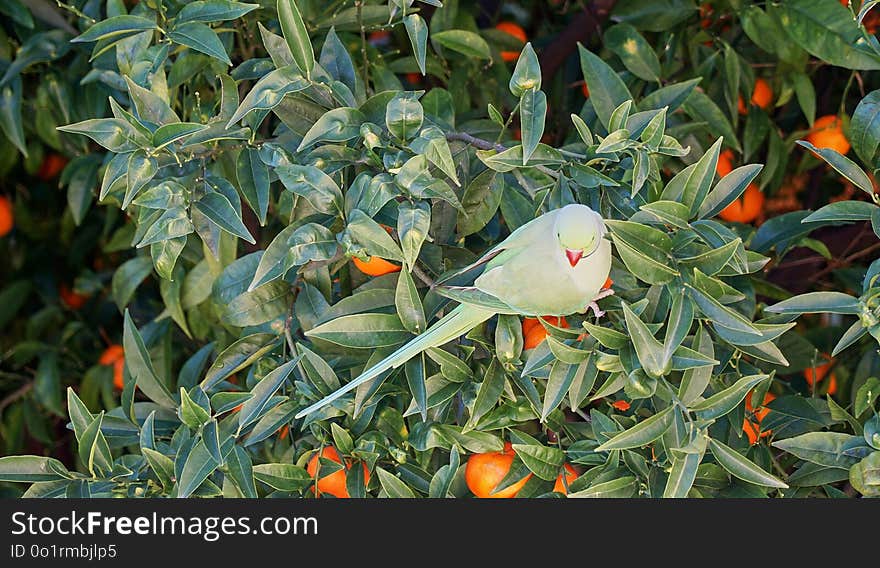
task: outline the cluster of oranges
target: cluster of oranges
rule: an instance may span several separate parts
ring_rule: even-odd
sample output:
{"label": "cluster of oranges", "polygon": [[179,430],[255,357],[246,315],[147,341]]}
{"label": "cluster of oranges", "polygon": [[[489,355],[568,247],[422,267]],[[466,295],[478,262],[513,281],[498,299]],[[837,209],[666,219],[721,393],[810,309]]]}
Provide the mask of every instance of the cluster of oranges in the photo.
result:
{"label": "cluster of oranges", "polygon": [[[343,463],[335,447],[331,446],[326,446],[319,452],[315,452],[307,464],[307,472],[314,480],[319,475],[319,456],[345,466],[341,469],[336,471],[317,480],[313,491],[317,491],[318,495],[323,494],[327,494],[337,498],[351,498],[347,488],[347,473],[353,465],[350,460]],[[370,473],[365,463],[361,462],[363,469],[364,485],[368,484],[370,479]]]}
{"label": "cluster of oranges", "polygon": [[[494,490],[509,472],[515,457],[515,453],[510,442],[506,442],[502,452],[489,452],[474,454],[469,457],[465,470],[465,480],[468,487],[475,496],[481,498],[514,498],[528,481],[533,477],[531,473],[502,489]],[[567,462],[564,466],[565,472],[558,475],[553,488],[554,492],[567,494],[567,486],[575,480],[580,473]]]}

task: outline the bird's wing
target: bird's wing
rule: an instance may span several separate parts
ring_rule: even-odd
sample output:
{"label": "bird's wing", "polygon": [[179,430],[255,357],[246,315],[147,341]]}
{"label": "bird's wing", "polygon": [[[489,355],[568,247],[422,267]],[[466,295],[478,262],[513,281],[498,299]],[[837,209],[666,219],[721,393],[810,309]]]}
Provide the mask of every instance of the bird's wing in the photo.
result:
{"label": "bird's wing", "polygon": [[492,317],[495,313],[494,311],[466,305],[460,305],[438,321],[421,334],[370,368],[364,371],[359,377],[344,385],[326,397],[297,413],[296,418],[301,418],[331,403],[360,385],[377,377],[387,370],[401,366],[412,357],[428,349],[441,346],[456,338]]}
{"label": "bird's wing", "polygon": [[551,233],[558,210],[553,210],[534,219],[514,230],[508,237],[485,253],[480,258],[469,265],[444,276],[436,284],[442,284],[484,265],[493,265],[503,264],[510,253],[526,247],[539,237]]}

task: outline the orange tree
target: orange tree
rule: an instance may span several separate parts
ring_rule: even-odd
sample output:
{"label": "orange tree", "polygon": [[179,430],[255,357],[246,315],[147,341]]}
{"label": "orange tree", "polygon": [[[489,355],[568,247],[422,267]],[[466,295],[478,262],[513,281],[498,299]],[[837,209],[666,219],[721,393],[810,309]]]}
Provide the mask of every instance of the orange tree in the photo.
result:
{"label": "orange tree", "polygon": [[[869,240],[880,224],[872,177],[846,155],[850,147],[872,172],[880,139],[873,71],[880,68],[880,46],[869,30],[874,2],[844,6],[836,0],[787,0],[762,6],[734,0],[696,4],[690,0],[566,2],[280,0],[276,2],[73,1],[37,16],[16,0],[4,3],[0,103],[5,179],[1,324],[4,454],[0,466],[6,492],[31,496],[464,496],[479,495],[618,497],[877,495],[879,371],[876,243]],[[455,305],[439,283],[537,215],[577,201],[602,212],[614,250],[613,296],[601,301],[604,317],[575,313],[529,321],[503,314],[300,420],[295,415],[422,331]]]}

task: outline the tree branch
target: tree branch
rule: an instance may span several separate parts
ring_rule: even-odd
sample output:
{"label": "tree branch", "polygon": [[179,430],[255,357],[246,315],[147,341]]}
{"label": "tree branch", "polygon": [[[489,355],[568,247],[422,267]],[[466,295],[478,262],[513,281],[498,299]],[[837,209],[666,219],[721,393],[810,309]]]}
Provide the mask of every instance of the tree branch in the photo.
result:
{"label": "tree branch", "polygon": [[591,38],[593,34],[600,33],[602,25],[609,15],[617,0],[593,0],[588,2],[584,10],[572,19],[568,25],[547,48],[543,50],[539,56],[543,80],[546,84],[555,74],[571,53],[575,51],[579,42],[585,42]]}

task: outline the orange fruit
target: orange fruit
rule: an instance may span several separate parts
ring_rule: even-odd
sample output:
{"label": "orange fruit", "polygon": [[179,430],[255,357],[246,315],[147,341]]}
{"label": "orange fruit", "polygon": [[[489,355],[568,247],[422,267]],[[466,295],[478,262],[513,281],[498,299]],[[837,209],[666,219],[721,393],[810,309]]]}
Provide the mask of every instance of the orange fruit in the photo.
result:
{"label": "orange fruit", "polygon": [[369,44],[375,47],[389,44],[391,40],[391,35],[390,31],[386,30],[378,30],[373,32],[372,32],[367,36],[367,40]]}
{"label": "orange fruit", "polygon": [[571,484],[578,476],[578,472],[570,464],[566,463],[564,464],[565,474],[565,482],[563,482],[563,475],[561,472],[557,478],[554,485],[553,491],[567,495],[566,484]]}
{"label": "orange fruit", "polygon": [[753,183],[748,185],[743,195],[720,212],[719,217],[726,221],[731,222],[750,223],[759,217],[763,210],[763,206],[765,201],[765,197],[756,184]]}
{"label": "orange fruit", "polygon": [[611,403],[611,406],[617,410],[624,412],[630,409],[631,405],[628,401],[624,400],[618,400]]}
{"label": "orange fruit", "polygon": [[588,86],[585,81],[584,81],[581,86],[581,90],[584,97],[585,98],[589,98],[590,96],[590,92]]}
{"label": "orange fruit", "polygon": [[701,19],[700,24],[703,29],[708,29],[712,24],[712,17],[714,10],[709,4],[705,3],[700,5],[699,10],[699,15]]}
{"label": "orange fruit", "polygon": [[70,289],[65,283],[59,286],[59,296],[61,300],[69,309],[78,310],[88,301],[88,296],[79,294]]}
{"label": "orange fruit", "polygon": [[57,153],[50,153],[45,156],[36,175],[40,179],[44,181],[48,181],[53,179],[58,176],[67,164],[68,162],[67,158]]}
{"label": "orange fruit", "polygon": [[835,115],[826,115],[815,120],[813,128],[806,137],[806,140],[818,148],[829,148],[835,150],[841,154],[847,154],[851,146],[842,129],[842,121]]}
{"label": "orange fruit", "polygon": [[803,375],[807,383],[814,388],[816,384],[824,380],[828,375],[829,381],[827,391],[828,394],[832,395],[836,393],[837,383],[834,373],[830,372],[834,363],[830,355],[824,353],[821,355],[827,362],[805,370],[803,371]]}
{"label": "orange fruit", "polygon": [[763,438],[771,434],[771,430],[761,431],[760,424],[771,410],[764,406],[776,398],[774,394],[768,392],[758,409],[753,408],[751,403],[752,391],[749,391],[745,399],[746,416],[743,425],[743,430],[747,435],[751,445],[757,444],[759,438]]}
{"label": "orange fruit", "polygon": [[[527,318],[523,319],[522,327],[522,331],[524,339],[524,350],[533,349],[547,337],[548,333],[544,326],[539,322],[537,318]],[[565,328],[569,328],[569,325],[565,319],[553,316],[543,316],[543,319],[554,326]]]}
{"label": "orange fruit", "polygon": [[[768,82],[762,78],[757,78],[755,83],[750,103],[767,111],[773,103],[773,92]],[[744,115],[748,113],[748,111],[741,96],[738,98],[738,110],[739,114]]]}
{"label": "orange fruit", "polygon": [[[318,493],[326,493],[338,498],[350,498],[346,485],[347,472],[351,467],[351,463],[347,462],[343,468],[317,480],[317,489]],[[342,462],[335,447],[331,446],[326,446],[320,453],[320,457],[342,464]],[[315,452],[307,465],[307,472],[314,479],[318,473],[319,465],[319,453]],[[369,483],[370,475],[367,466],[362,462],[361,464],[364,470],[364,484]]]}
{"label": "orange fruit", "polygon": [[732,150],[726,149],[720,153],[716,167],[716,172],[719,177],[724,177],[734,170],[733,164],[735,156]]}
{"label": "orange fruit", "polygon": [[0,238],[10,233],[14,225],[14,217],[12,203],[7,197],[0,195]]}
{"label": "orange fruit", "polygon": [[[498,23],[495,28],[517,38],[524,43],[527,41],[527,35],[524,29],[519,25],[514,22],[506,21]],[[507,62],[517,61],[519,57],[519,51],[502,51],[501,54],[503,60]]]}
{"label": "orange fruit", "polygon": [[531,477],[531,472],[522,479],[504,489],[494,493],[493,490],[509,471],[515,457],[511,442],[506,442],[502,452],[489,452],[471,455],[468,460],[465,471],[465,478],[467,486],[476,497],[483,498],[513,498]]}
{"label": "orange fruit", "polygon": [[278,429],[279,436],[279,440],[283,440],[286,439],[289,434],[289,425],[285,425]]}
{"label": "orange fruit", "polygon": [[363,273],[372,276],[380,276],[391,273],[398,272],[401,270],[401,266],[389,262],[379,257],[370,257],[368,261],[363,261],[356,257],[352,257],[352,260],[355,266]]}
{"label": "orange fruit", "polygon": [[610,289],[613,285],[614,281],[609,277],[608,277],[603,285],[602,289]]}
{"label": "orange fruit", "polygon": [[118,390],[123,390],[124,386],[123,374],[124,372],[124,350],[122,346],[118,344],[110,344],[102,353],[99,358],[98,363],[102,365],[113,365],[113,381],[114,387]]}
{"label": "orange fruit", "polygon": [[421,85],[422,81],[422,77],[421,73],[413,72],[405,74],[405,78],[408,83],[415,86]]}

